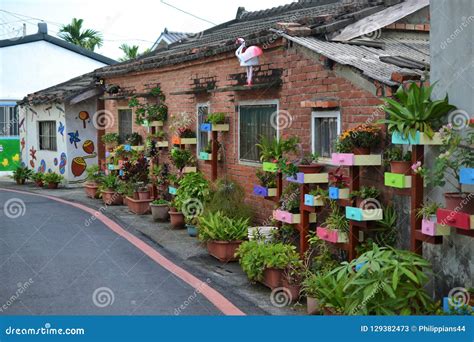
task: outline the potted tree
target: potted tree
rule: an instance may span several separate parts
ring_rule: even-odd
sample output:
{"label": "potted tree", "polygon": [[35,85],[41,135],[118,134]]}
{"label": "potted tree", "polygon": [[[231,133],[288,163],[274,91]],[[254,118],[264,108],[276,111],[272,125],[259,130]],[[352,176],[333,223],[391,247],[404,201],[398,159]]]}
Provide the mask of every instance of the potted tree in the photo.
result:
{"label": "potted tree", "polygon": [[44,185],[49,189],[57,189],[60,183],[61,183],[64,178],[63,176],[54,172],[49,172],[45,174],[44,179]]}
{"label": "potted tree", "polygon": [[119,143],[119,134],[117,133],[106,133],[108,134],[104,134],[101,139],[102,141],[105,145],[107,150],[110,151],[114,150],[118,145]]}
{"label": "potted tree", "polygon": [[101,184],[104,177],[104,174],[100,169],[98,165],[90,165],[86,170],[87,174],[86,181],[84,187],[87,197],[92,198],[98,198],[99,192],[98,192],[100,184]]}
{"label": "potted tree", "polygon": [[235,252],[242,242],[247,236],[249,219],[243,218],[230,218],[226,216],[219,211],[214,213],[210,212],[207,215],[199,217],[199,240],[206,243],[209,254],[213,256],[222,262],[236,261]]}
{"label": "potted tree", "polygon": [[12,176],[11,177],[15,180],[18,185],[24,185],[26,181],[26,180],[30,179],[33,175],[33,171],[27,168],[28,167],[18,166],[13,172]]}
{"label": "potted tree", "polygon": [[385,162],[390,164],[390,168],[392,173],[398,174],[409,175],[411,174],[412,156],[411,151],[404,152],[402,147],[391,147],[386,149],[384,153],[384,158]]}
{"label": "potted tree", "polygon": [[122,183],[118,177],[113,174],[110,174],[102,178],[102,181],[100,185],[102,197],[104,204],[111,206],[116,205],[123,205],[123,197],[118,191]]}
{"label": "potted tree", "polygon": [[31,177],[31,179],[35,182],[36,186],[41,187],[45,186],[44,185],[44,173],[40,172],[36,172],[38,173],[34,173]]}
{"label": "potted tree", "polygon": [[169,201],[167,201],[163,199],[158,199],[153,201],[150,205],[153,220],[156,221],[167,221],[169,217],[169,213],[168,215],[170,205]]}

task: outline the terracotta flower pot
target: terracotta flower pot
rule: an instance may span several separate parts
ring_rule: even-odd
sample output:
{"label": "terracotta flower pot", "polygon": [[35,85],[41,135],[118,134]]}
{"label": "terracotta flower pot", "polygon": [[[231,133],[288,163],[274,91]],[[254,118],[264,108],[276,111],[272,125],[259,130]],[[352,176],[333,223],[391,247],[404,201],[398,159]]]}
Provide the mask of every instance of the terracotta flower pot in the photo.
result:
{"label": "terracotta flower pot", "polygon": [[307,298],[307,313],[310,315],[314,315],[318,314],[321,310],[319,303],[319,302],[316,298],[308,297]]}
{"label": "terracotta flower pot", "polygon": [[103,191],[102,193],[102,197],[104,204],[111,206],[118,205],[122,205],[123,203],[123,196],[118,193],[112,190],[107,190],[109,191]]}
{"label": "terracotta flower pot", "polygon": [[146,190],[142,191],[137,191],[139,201],[140,200],[146,200],[150,199],[150,194],[149,190]]}
{"label": "terracotta flower pot", "polygon": [[85,194],[86,192],[87,197],[92,198],[96,198],[97,196],[98,188],[99,188],[97,184],[93,183],[86,183],[84,186]]}
{"label": "terracotta flower pot", "polygon": [[150,204],[152,200],[136,200],[129,197],[127,199],[127,205],[129,210],[135,214],[140,215],[144,215],[150,212]]}
{"label": "terracotta flower pot", "polygon": [[47,188],[50,189],[58,189],[58,187],[59,183],[48,183]]}
{"label": "terracotta flower pot", "polygon": [[369,155],[370,153],[370,148],[354,147],[352,152],[353,152],[354,155]]}
{"label": "terracotta flower pot", "polygon": [[264,278],[263,282],[265,286],[269,287],[270,289],[274,289],[282,286],[282,284],[284,276],[284,270],[280,269],[272,268],[266,268],[264,271]]}
{"label": "terracotta flower pot", "polygon": [[321,173],[324,168],[324,165],[318,164],[313,164],[309,165],[298,165],[298,167],[299,171],[306,174],[310,174]]}
{"label": "terracotta flower pot", "polygon": [[243,241],[208,241],[207,244],[208,253],[222,262],[227,262],[236,261],[237,259],[235,256],[236,251],[242,242]]}
{"label": "terracotta flower pot", "polygon": [[282,283],[283,287],[287,289],[291,295],[291,301],[294,302],[298,300],[300,296],[301,290],[301,285],[299,284],[290,284],[286,277],[284,277]]}
{"label": "terracotta flower pot", "polygon": [[43,181],[35,181],[35,185],[38,187],[43,187],[44,185]]}
{"label": "terracotta flower pot", "polygon": [[391,172],[394,173],[399,174],[410,175],[411,173],[411,166],[413,164],[409,161],[392,161],[390,162]]}
{"label": "terracotta flower pot", "polygon": [[182,212],[172,211],[171,210],[168,212],[170,216],[170,222],[173,228],[176,229],[184,229],[185,227],[185,218]]}
{"label": "terracotta flower pot", "polygon": [[445,193],[444,195],[445,197],[446,209],[453,211],[458,211],[464,213],[471,214],[469,215],[474,215],[474,195],[470,193]]}
{"label": "terracotta flower pot", "polygon": [[18,185],[24,185],[26,181],[26,179],[16,179],[17,186]]}
{"label": "terracotta flower pot", "polygon": [[152,215],[154,221],[167,221],[169,217],[169,206],[166,204],[158,205],[154,204],[150,204],[151,211]]}

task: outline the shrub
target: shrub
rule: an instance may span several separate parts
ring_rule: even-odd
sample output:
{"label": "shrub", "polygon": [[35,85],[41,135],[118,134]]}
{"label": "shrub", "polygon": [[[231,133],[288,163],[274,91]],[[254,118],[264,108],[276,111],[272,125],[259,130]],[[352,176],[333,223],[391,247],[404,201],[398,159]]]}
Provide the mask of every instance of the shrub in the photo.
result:
{"label": "shrub", "polygon": [[106,133],[108,134],[104,134],[101,138],[102,142],[106,144],[119,143],[119,134],[117,133]]}
{"label": "shrub", "polygon": [[232,218],[247,218],[252,221],[253,215],[253,208],[245,203],[245,193],[240,185],[228,179],[223,179],[217,180],[209,203],[206,207],[206,212],[214,212],[221,211],[226,216]]}
{"label": "shrub", "polygon": [[213,113],[209,115],[208,116],[206,120],[207,123],[216,124],[221,124],[225,123],[226,114],[224,113]]}
{"label": "shrub", "polygon": [[27,168],[28,167],[19,166],[13,171],[12,178],[17,181],[27,180],[31,178],[33,175],[33,171]]}
{"label": "shrub", "polygon": [[44,183],[47,185],[52,184],[61,183],[64,178],[63,176],[53,172],[49,172],[45,174],[44,179]]}
{"label": "shrub", "polygon": [[199,239],[204,242],[211,241],[237,241],[244,240],[248,234],[248,228],[249,218],[230,218],[224,215],[221,211],[217,212],[208,214],[199,218]]}

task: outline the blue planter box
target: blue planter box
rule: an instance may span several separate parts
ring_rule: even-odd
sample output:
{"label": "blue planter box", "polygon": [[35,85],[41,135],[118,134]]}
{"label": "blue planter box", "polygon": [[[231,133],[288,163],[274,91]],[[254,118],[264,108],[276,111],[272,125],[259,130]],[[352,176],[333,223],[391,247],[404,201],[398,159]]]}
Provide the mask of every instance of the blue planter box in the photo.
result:
{"label": "blue planter box", "polygon": [[169,194],[176,195],[177,191],[178,190],[174,187],[169,186],[168,190]]}
{"label": "blue planter box", "polygon": [[324,201],[321,196],[316,196],[318,197],[309,194],[305,194],[304,201],[304,202],[306,206],[317,207],[324,206]]}
{"label": "blue planter box", "polygon": [[258,196],[263,197],[271,197],[276,196],[276,193],[277,189],[275,188],[267,188],[262,186],[256,185],[254,185],[253,193]]}
{"label": "blue planter box", "polygon": [[204,123],[200,125],[200,130],[204,132],[211,132],[212,130],[212,124],[208,123]]}
{"label": "blue planter box", "polygon": [[350,197],[350,193],[349,195],[350,190],[349,188],[339,189],[341,188],[333,187],[329,187],[329,198],[333,200],[344,199],[349,199]]}
{"label": "blue planter box", "polygon": [[473,185],[474,183],[474,168],[462,168],[460,171],[460,183],[463,184],[468,184]]}

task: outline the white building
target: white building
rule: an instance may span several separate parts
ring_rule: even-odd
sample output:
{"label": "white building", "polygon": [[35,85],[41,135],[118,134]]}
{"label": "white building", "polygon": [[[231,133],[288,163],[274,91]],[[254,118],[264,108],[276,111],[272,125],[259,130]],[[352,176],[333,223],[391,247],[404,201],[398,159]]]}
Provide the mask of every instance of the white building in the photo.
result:
{"label": "white building", "polygon": [[38,23],[38,33],[4,40],[0,40],[0,172],[11,170],[18,165],[18,155],[20,147],[19,130],[24,124],[18,118],[18,113],[16,102],[23,99],[26,95],[87,73],[103,66],[116,63],[116,61],[52,36],[48,35],[46,23]]}

